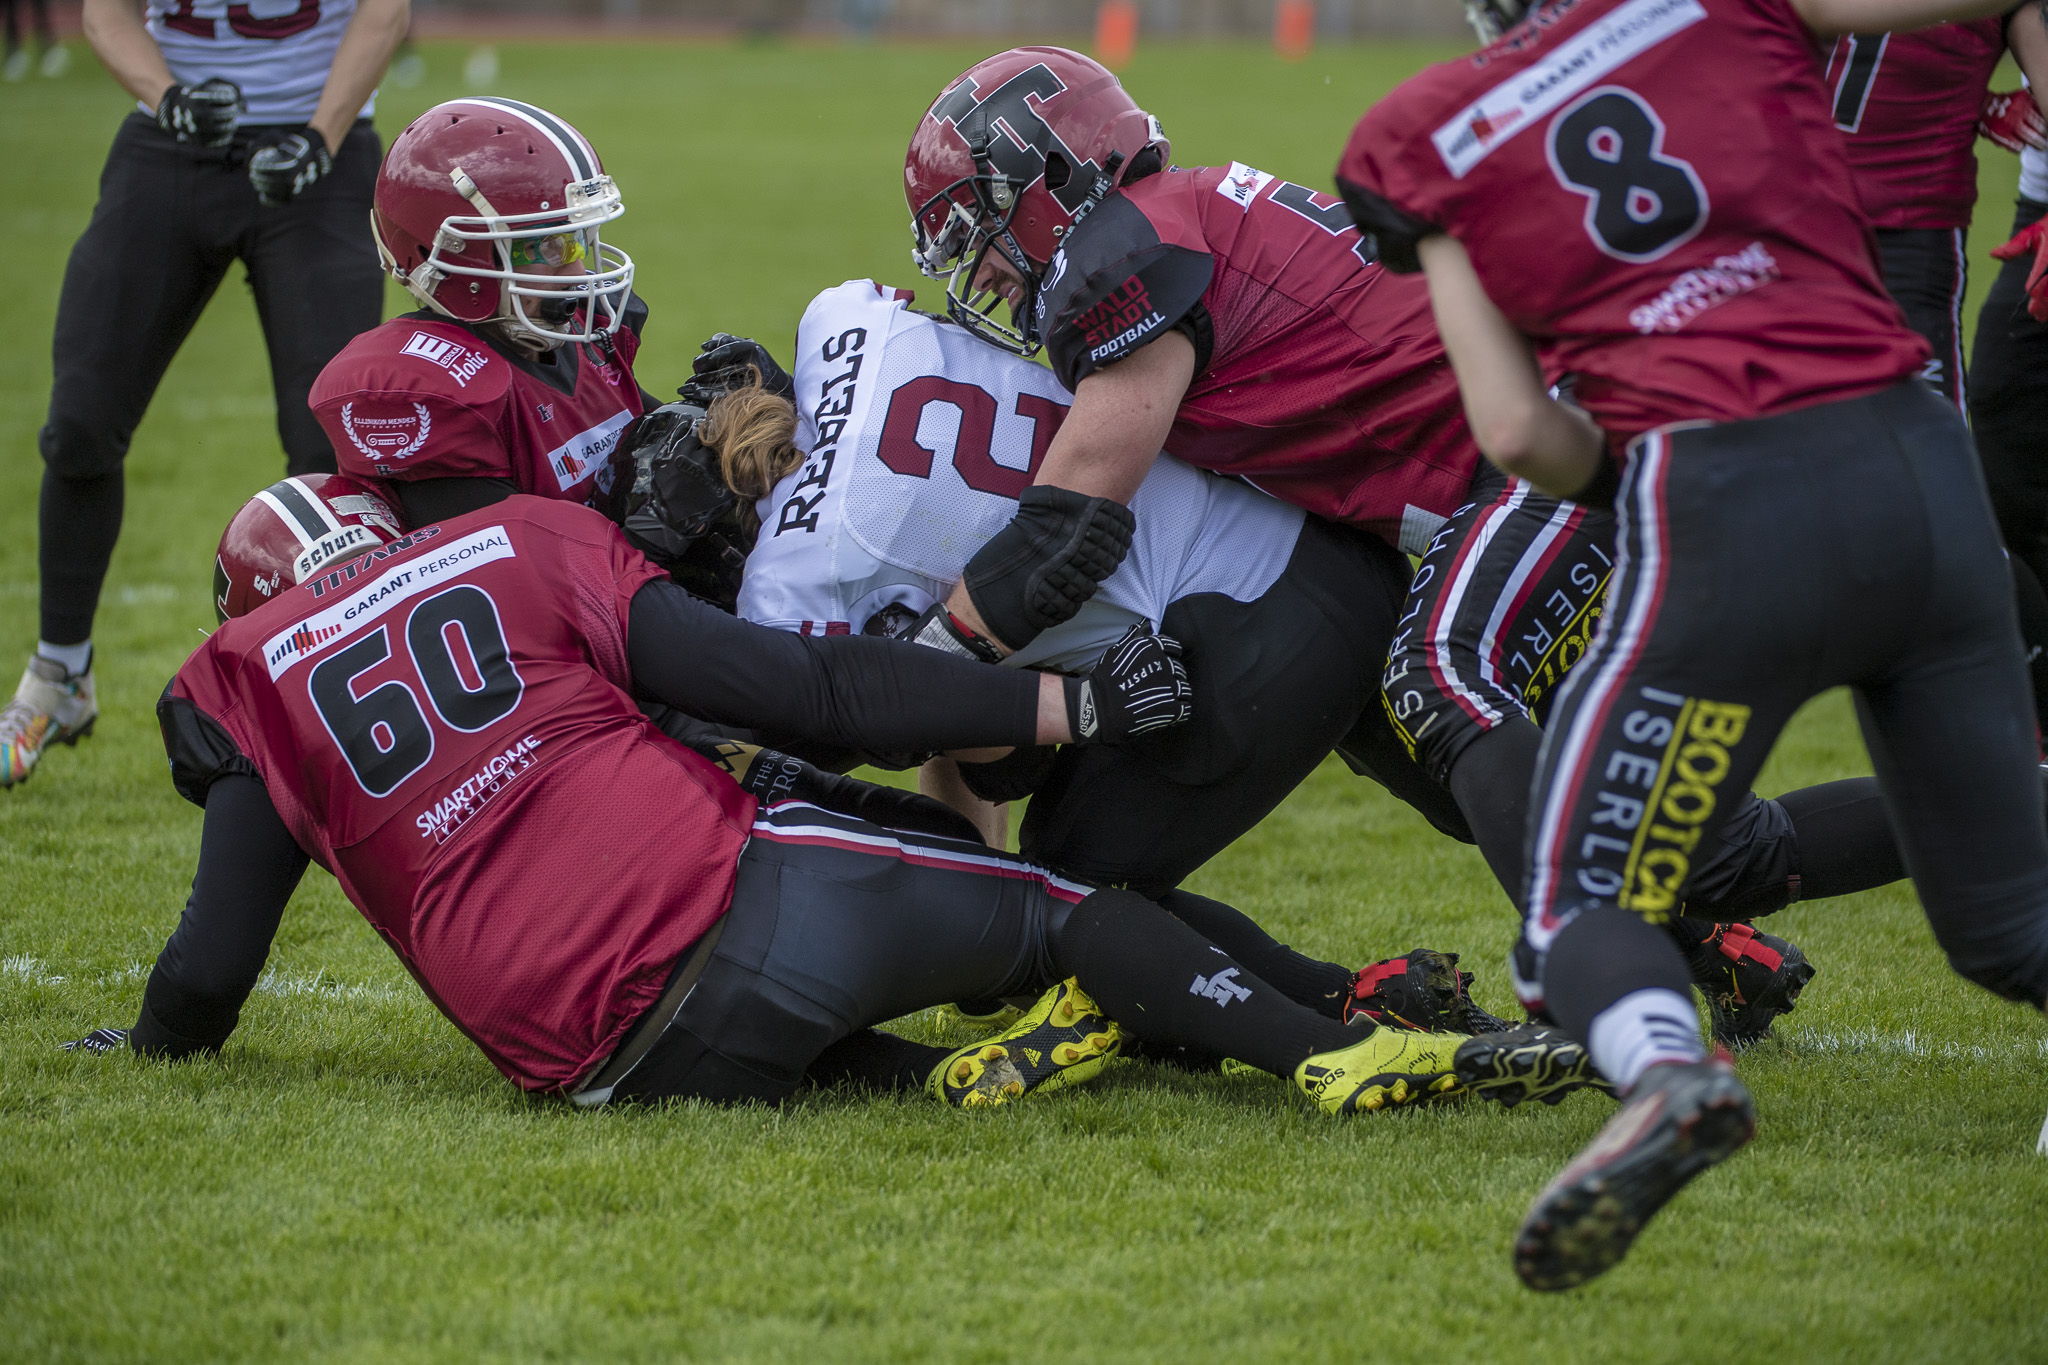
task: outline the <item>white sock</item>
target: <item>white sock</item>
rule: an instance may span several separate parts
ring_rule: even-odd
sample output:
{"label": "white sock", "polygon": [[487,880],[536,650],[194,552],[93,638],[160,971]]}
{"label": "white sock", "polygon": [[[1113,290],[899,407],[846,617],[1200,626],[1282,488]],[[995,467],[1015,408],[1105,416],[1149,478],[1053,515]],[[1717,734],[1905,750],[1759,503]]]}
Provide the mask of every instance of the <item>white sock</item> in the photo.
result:
{"label": "white sock", "polygon": [[1699,1033],[1698,1015],[1691,999],[1669,988],[1648,988],[1631,993],[1599,1013],[1590,1025],[1588,1047],[1593,1064],[1624,1095],[1648,1067],[1663,1062],[1696,1062],[1705,1056]]}
{"label": "white sock", "polygon": [[36,648],[36,654],[63,664],[69,674],[80,674],[88,668],[92,655],[92,644],[89,640],[73,645],[57,645],[39,639]]}

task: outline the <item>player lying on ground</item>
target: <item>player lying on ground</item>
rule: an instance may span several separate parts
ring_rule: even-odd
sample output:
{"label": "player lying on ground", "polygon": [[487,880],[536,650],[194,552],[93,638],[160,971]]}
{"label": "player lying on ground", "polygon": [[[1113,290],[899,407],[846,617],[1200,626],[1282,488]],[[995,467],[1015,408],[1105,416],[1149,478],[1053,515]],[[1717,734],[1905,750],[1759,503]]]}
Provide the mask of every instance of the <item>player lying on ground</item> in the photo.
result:
{"label": "player lying on ground", "polygon": [[[1195,465],[1239,475],[1280,498],[1428,557],[1411,584],[1388,661],[1389,713],[1372,707],[1339,750],[1454,836],[1477,844],[1519,905],[1524,820],[1539,734],[1531,714],[1576,658],[1598,617],[1612,557],[1612,518],[1515,489],[1502,492],[1472,439],[1420,282],[1381,269],[1339,203],[1248,167],[1168,169],[1165,137],[1106,70],[1073,52],[1027,47],[980,62],[943,91],[918,126],[905,165],[919,265],[947,282],[950,315],[981,338],[1027,352],[1043,344],[1074,405],[1047,448],[1019,517],[970,560],[948,609],[1000,643],[1021,645],[1094,591],[1077,565],[1050,564],[1067,520],[1132,495],[1163,448]],[[1685,915],[1671,926],[1731,1043],[1759,1038],[1812,974],[1801,953],[1784,940],[1717,923],[1885,883],[1903,875],[1875,783],[1863,778],[1763,802],[1745,793],[1740,817],[1691,853]],[[1049,564],[1075,586],[1063,595],[1025,588]],[[990,134],[997,117],[1028,145]]]}
{"label": "player lying on ground", "polygon": [[[1905,857],[1936,935],[1958,972],[2003,996],[2038,1006],[2048,997],[2048,851],[2029,689],[1994,524],[1961,415],[1916,377],[1929,352],[1884,291],[1812,50],[1816,34],[1882,31],[1987,11],[1914,0],[1583,0],[1575,5],[1501,8],[1485,53],[1424,71],[1365,115],[1337,170],[1347,200],[1389,266],[1424,271],[1475,434],[1492,459],[1551,495],[1615,505],[1621,521],[1607,618],[1552,716],[1540,757],[1516,975],[1525,1001],[1589,1043],[1601,1071],[1628,1094],[1625,1108],[1538,1198],[1516,1242],[1516,1269],[1532,1288],[1563,1289],[1602,1272],[1622,1256],[1644,1222],[1692,1177],[1738,1150],[1755,1131],[1751,1098],[1726,1063],[1702,1057],[1682,959],[1661,927],[1672,909],[1664,879],[1725,816],[1797,706],[1825,687],[1849,685]],[[1569,373],[1583,410],[1551,400],[1546,385]],[[1799,186],[1798,212],[1787,213],[1784,186]]]}
{"label": "player lying on ground", "polygon": [[[1020,1076],[1007,1049],[954,1054],[867,1031],[869,1025],[954,998],[1040,991],[1071,976],[1109,1013],[1145,1018],[1157,1037],[1227,1053],[1292,1079],[1332,1114],[1451,1094],[1457,1036],[1343,1026],[1292,1003],[1160,909],[1125,891],[1094,891],[974,844],[891,831],[799,799],[763,807],[719,768],[658,732],[633,705],[635,691],[717,721],[791,730],[853,747],[955,747],[1123,739],[1185,716],[1184,686],[1132,687],[1174,673],[1158,639],[1137,634],[1086,680],[1016,673],[858,635],[810,640],[737,621],[681,592],[594,510],[519,496],[335,561],[218,630],[180,670],[158,708],[176,786],[207,811],[192,899],[151,975],[128,1046],[164,1057],[217,1050],[232,1031],[309,857],[326,866],[443,1012],[521,1087],[607,1099],[780,1100],[809,1078],[993,1094],[1059,1080],[1115,1050],[1116,1032],[1076,987],[1047,1000],[1023,1033],[1052,1047],[1037,1076]],[[374,509],[338,509],[289,480],[258,497],[266,512],[386,539]],[[1584,1054],[1569,1046],[1535,1048],[1500,1093],[1510,1100],[1580,1080]]]}

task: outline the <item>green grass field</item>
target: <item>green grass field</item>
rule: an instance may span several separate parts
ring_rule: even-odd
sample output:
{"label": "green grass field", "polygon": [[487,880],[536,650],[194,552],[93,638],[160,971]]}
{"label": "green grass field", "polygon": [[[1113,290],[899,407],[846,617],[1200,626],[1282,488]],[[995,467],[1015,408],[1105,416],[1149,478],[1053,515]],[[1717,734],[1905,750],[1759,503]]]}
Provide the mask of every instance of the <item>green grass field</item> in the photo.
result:
{"label": "green grass field", "polygon": [[[225,517],[281,468],[254,309],[231,283],[184,349],[133,444],[127,522],[100,619],[101,727],[0,806],[0,1360],[51,1360],[1557,1361],[2048,1361],[2048,1162],[2032,1151],[2048,1095],[2048,1025],[1952,977],[1906,888],[1785,911],[1771,927],[1802,942],[1822,971],[1776,1039],[1742,1059],[1763,1116],[1754,1147],[1679,1198],[1615,1273],[1567,1297],[1522,1292],[1507,1265],[1508,1237],[1532,1193],[1611,1111],[1597,1095],[1532,1112],[1453,1108],[1333,1125],[1277,1086],[1122,1065],[1087,1090],[989,1114],[959,1115],[926,1102],[815,1097],[780,1110],[581,1114],[519,1096],[431,1007],[324,873],[308,875],[238,1032],[219,1061],[170,1066],[60,1054],[58,1041],[134,1018],[142,982],[186,895],[201,819],[170,790],[150,708],[210,618],[208,558]],[[497,90],[545,103],[580,124],[607,157],[630,207],[614,236],[635,255],[655,315],[640,374],[661,391],[715,327],[786,341],[812,293],[853,275],[910,283],[899,157],[923,103],[979,51],[960,48],[634,45],[503,46]],[[1504,1011],[1511,915],[1474,851],[1446,842],[1373,788],[1332,765],[1195,881],[1310,951],[1357,962],[1424,943],[1465,953],[1486,1004]],[[0,665],[11,670],[35,638],[35,433],[47,402],[49,332],[64,254],[84,224],[122,96],[88,59],[64,79],[0,87],[0,241],[12,242],[10,322],[0,348]],[[1125,73],[1189,163],[1235,159],[1322,186],[1351,121],[1377,94],[1442,49],[1360,44],[1283,67],[1260,46],[1151,47]],[[1765,774],[1765,791],[1867,771],[1845,703],[1831,696],[1802,714]],[[428,44],[425,82],[384,94],[383,131],[460,88],[464,47]],[[1991,150],[1976,258],[2005,235],[2014,162]],[[572,839],[561,850],[564,884],[581,875]]]}

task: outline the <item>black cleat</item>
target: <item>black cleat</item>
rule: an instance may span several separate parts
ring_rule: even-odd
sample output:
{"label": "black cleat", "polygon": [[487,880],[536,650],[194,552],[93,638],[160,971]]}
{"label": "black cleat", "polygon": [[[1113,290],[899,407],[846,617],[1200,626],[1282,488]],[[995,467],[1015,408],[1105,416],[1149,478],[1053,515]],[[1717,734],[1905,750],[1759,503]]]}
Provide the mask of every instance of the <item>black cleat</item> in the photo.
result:
{"label": "black cleat", "polygon": [[1419,947],[1400,957],[1386,959],[1363,968],[1354,975],[1351,992],[1344,1002],[1341,1018],[1348,1025],[1363,1016],[1380,1025],[1413,1031],[1476,1034],[1504,1030],[1513,1026],[1487,1012],[1470,999],[1469,988],[1474,975],[1457,970],[1458,955]]}
{"label": "black cleat", "polygon": [[1492,1100],[1510,1108],[1528,1099],[1554,1106],[1572,1091],[1591,1087],[1612,1095],[1612,1086],[1594,1070],[1586,1048],[1558,1029],[1530,1024],[1479,1034],[1460,1046],[1454,1058],[1454,1071],[1462,1086],[1477,1098]]}
{"label": "black cleat", "polygon": [[1727,1062],[1718,1058],[1695,1063],[1657,1065],[1646,1072],[1620,1110],[1536,1199],[1515,1238],[1514,1267],[1526,1286],[1539,1291],[1559,1291],[1580,1285],[1618,1264],[1649,1219],[1695,1177],[1735,1153],[1754,1136],[1755,1117],[1752,1099]]}
{"label": "black cleat", "polygon": [[1687,957],[1693,980],[1708,1000],[1715,1040],[1735,1051],[1768,1038],[1775,1018],[1793,1011],[1797,999],[1816,972],[1795,943],[1757,931],[1746,921],[1723,924],[1682,917],[1673,921],[1672,929]]}

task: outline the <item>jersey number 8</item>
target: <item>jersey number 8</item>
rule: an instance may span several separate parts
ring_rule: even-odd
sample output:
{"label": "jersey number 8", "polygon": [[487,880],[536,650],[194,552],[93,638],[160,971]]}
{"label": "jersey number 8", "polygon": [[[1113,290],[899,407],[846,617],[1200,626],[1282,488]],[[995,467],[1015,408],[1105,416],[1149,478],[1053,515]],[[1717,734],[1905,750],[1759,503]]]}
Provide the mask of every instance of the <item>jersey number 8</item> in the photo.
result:
{"label": "jersey number 8", "polygon": [[1689,162],[1663,154],[1664,126],[1652,108],[1634,92],[1609,85],[1591,91],[1561,112],[1550,126],[1547,147],[1551,167],[1562,187],[1589,200],[1583,225],[1602,253],[1634,264],[1659,259],[1698,233],[1708,220],[1708,192]]}
{"label": "jersey number 8", "polygon": [[[523,682],[511,659],[495,603],[483,589],[462,584],[428,598],[413,609],[405,628],[405,644],[435,715],[451,728],[468,734],[482,730],[515,710],[523,694]],[[391,656],[389,627],[382,627],[313,667],[308,678],[309,696],[357,781],[370,796],[384,797],[427,764],[434,751],[434,731],[411,686],[395,678],[357,695],[354,682]]]}

